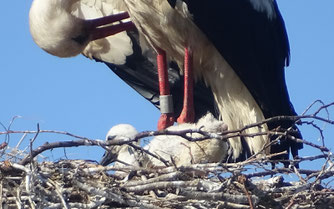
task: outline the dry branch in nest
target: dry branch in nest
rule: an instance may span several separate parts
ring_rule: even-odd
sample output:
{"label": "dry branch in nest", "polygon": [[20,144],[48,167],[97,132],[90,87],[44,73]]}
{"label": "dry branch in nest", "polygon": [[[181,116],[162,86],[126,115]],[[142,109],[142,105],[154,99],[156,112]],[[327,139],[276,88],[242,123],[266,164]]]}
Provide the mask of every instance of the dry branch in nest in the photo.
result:
{"label": "dry branch in nest", "polygon": [[[140,138],[164,134],[184,136],[187,140],[192,140],[185,133],[196,132],[202,134],[203,139],[215,137],[225,140],[229,137],[244,135],[242,131],[229,131],[220,136],[200,130],[184,130],[186,131],[174,132],[164,131],[139,133],[135,138],[122,141],[114,141],[94,140],[64,132],[56,132],[76,138],[75,140],[45,144],[35,149],[30,148],[25,151],[15,150],[16,158],[13,158],[13,152],[7,146],[8,140],[2,144],[2,157],[8,159],[0,162],[1,184],[0,182],[1,202],[3,208],[142,208],[231,208],[235,209],[252,208],[334,208],[334,190],[331,186],[334,180],[334,157],[328,148],[324,144],[318,145],[302,139],[293,139],[318,151],[318,155],[289,160],[291,166],[288,168],[278,165],[272,170],[270,156],[252,157],[243,162],[228,163],[194,164],[190,166],[175,167],[171,161],[167,167],[155,168],[143,168],[130,165],[120,167],[112,166],[102,166],[93,161],[75,160],[63,160],[56,162],[38,162],[35,157],[47,150],[59,147],[98,146],[105,148],[110,145],[130,144]],[[334,124],[330,119],[317,116],[322,111],[332,105],[323,106],[313,114],[293,117],[278,117],[266,120],[268,122],[274,120],[293,120],[300,123],[313,125],[323,137],[322,131],[314,121],[318,120],[330,124]],[[29,146],[44,132],[55,132],[42,130],[35,131],[16,131],[8,130],[0,133],[8,135],[14,133],[35,134]],[[306,162],[323,159],[324,163],[312,169],[296,168],[294,164]],[[287,136],[289,132],[275,132],[275,134]],[[295,177],[291,183],[287,181],[290,175]],[[167,162],[171,159],[163,159]],[[119,175],[115,175],[116,170]]]}

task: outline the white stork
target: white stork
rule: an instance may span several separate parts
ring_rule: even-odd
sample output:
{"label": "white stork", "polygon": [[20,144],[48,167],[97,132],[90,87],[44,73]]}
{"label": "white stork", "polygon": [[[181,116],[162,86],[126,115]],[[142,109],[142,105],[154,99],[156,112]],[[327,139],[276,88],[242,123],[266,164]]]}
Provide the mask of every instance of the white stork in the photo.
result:
{"label": "white stork", "polygon": [[[150,44],[158,53],[158,64],[160,68],[159,80],[167,86],[165,52],[184,69],[185,78],[185,107],[180,121],[191,121],[193,117],[192,86],[192,75],[196,80],[204,79],[205,83],[211,88],[220,117],[228,126],[230,130],[239,129],[249,124],[255,123],[275,115],[294,115],[295,113],[290,103],[285,84],[284,73],[284,64],[288,60],[289,50],[284,24],[274,0],[233,0],[211,0],[210,2],[197,0],[186,1],[176,0],[101,0],[104,6],[111,5],[119,11],[128,11],[137,28]],[[122,23],[115,29],[109,29],[99,26],[124,19],[126,15],[108,17],[105,21],[87,21],[73,15],[72,7],[81,0],[34,0],[30,14],[31,30],[35,41],[48,52],[60,56],[71,56],[80,52],[86,48],[82,46],[90,41],[133,27],[130,23]],[[252,154],[261,150],[270,141],[266,135],[244,138],[248,146],[243,148],[241,138],[230,139],[234,159],[238,159],[245,148]],[[284,128],[291,127],[291,122],[270,124],[245,130],[246,135],[266,131],[280,126]],[[294,156],[301,147],[287,140],[273,150],[288,150],[291,146]],[[64,31],[60,31],[58,34],[50,28],[59,28],[59,24],[67,24],[69,21],[71,26],[65,30],[68,37],[63,37]],[[168,126],[174,119],[167,109],[162,126]],[[55,53],[53,49],[57,51],[64,46],[69,46],[60,55]],[[52,24],[50,18],[61,17],[62,21]],[[163,95],[170,94],[166,86],[159,92]],[[77,44],[62,42],[63,39],[74,41]],[[53,44],[55,33],[60,41]],[[104,33],[96,35],[96,27]],[[42,20],[35,22],[38,16],[44,16]],[[43,34],[44,39],[35,34]],[[189,71],[193,65],[194,71]]]}
{"label": "white stork", "polygon": [[[227,124],[230,130],[239,129],[249,124],[256,123],[273,116],[284,115],[292,115],[296,114],[290,102],[285,82],[284,67],[289,63],[289,45],[284,23],[275,0],[213,0],[209,1],[197,0],[124,0],[122,9],[127,10],[136,26],[160,55],[164,56],[165,52],[177,62],[179,66],[184,66],[185,80],[185,95],[184,114],[180,119],[192,120],[192,104],[191,79],[194,74],[195,79],[203,78],[206,83],[212,90],[221,119]],[[268,136],[263,135],[252,137],[244,137],[250,154],[258,153],[269,141]],[[296,128],[291,120],[283,122],[271,123],[245,130],[245,134],[263,133],[279,127],[286,129],[290,127]],[[289,139],[282,139],[281,143],[272,147],[272,152],[276,152],[291,149],[293,157],[297,155],[302,146]],[[243,149],[240,137],[229,140],[233,150],[233,157],[237,160]],[[301,137],[298,129],[294,136]],[[191,66],[195,66],[192,72]]]}

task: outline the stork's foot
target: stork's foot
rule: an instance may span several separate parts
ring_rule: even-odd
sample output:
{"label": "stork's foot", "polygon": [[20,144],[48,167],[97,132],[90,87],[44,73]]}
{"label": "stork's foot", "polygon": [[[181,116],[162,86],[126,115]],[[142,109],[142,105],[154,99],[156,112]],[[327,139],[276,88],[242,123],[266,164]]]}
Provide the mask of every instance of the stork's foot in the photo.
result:
{"label": "stork's foot", "polygon": [[163,113],[165,114],[161,114],[161,115],[158,122],[158,130],[162,130],[167,128],[173,125],[175,120],[174,115],[173,113]]}
{"label": "stork's foot", "polygon": [[194,108],[184,108],[177,120],[177,121],[179,124],[186,123],[194,123],[195,115]]}

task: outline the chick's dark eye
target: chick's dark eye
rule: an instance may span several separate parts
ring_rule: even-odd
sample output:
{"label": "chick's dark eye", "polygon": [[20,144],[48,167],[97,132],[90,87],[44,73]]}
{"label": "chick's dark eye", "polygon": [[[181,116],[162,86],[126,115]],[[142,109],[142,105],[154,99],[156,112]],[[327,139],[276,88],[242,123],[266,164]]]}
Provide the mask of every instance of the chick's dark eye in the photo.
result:
{"label": "chick's dark eye", "polygon": [[111,135],[113,136],[109,136],[108,135],[107,140],[112,140],[116,138],[116,135]]}
{"label": "chick's dark eye", "polygon": [[71,39],[73,40],[79,44],[82,45],[88,40],[88,36],[82,35],[80,35]]}

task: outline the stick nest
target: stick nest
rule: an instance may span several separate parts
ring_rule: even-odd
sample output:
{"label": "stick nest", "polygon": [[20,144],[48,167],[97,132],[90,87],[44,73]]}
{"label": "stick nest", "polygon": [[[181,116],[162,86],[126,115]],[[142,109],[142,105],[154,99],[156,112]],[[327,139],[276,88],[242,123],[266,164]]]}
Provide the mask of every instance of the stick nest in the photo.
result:
{"label": "stick nest", "polygon": [[[334,158],[331,152],[324,144],[324,139],[320,146],[303,139],[293,139],[317,151],[318,155],[289,160],[285,163],[291,165],[287,168],[278,163],[272,170],[270,156],[251,157],[244,162],[234,163],[196,164],[184,167],[177,167],[171,164],[166,167],[146,169],[129,165],[124,167],[102,166],[93,161],[77,160],[63,160],[55,162],[36,160],[36,156],[40,155],[43,151],[60,147],[97,146],[104,148],[114,144],[101,140],[94,140],[64,132],[40,130],[38,126],[37,131],[13,131],[8,128],[0,134],[7,136],[14,133],[31,134],[35,135],[30,142],[30,151],[20,151],[8,148],[9,136],[0,146],[1,157],[0,166],[0,188],[2,208],[10,209],[15,208],[48,208],[52,209],[61,208],[231,208],[236,209],[251,208],[285,208],[289,209],[308,208],[334,209],[334,191],[333,187],[334,175]],[[318,120],[334,126],[334,121],[318,116],[320,111],[334,105],[332,102],[330,105],[320,107],[314,114],[298,116],[291,118],[300,124],[308,124],[318,130],[323,137],[323,132],[314,121]],[[49,133],[64,134],[77,140],[47,143],[35,149],[31,149],[34,141],[41,133]],[[164,134],[168,133],[156,132],[139,133],[137,138]],[[311,161],[321,162],[308,171],[303,165]],[[242,130],[228,133],[229,134],[242,134]],[[169,133],[181,136],[185,133]],[[301,165],[301,169],[296,167],[297,163]],[[201,134],[205,135],[202,131],[197,130]],[[281,132],[285,136],[289,133]],[[195,133],[196,130],[188,130]]]}
{"label": "stick nest", "polygon": [[[122,168],[101,166],[94,162],[79,160],[63,160],[56,162],[29,163],[25,166],[7,161],[1,162],[1,200],[4,208],[131,208],[272,208],[334,208],[334,190],[324,186],[323,181],[333,178],[334,171],[332,161],[327,161],[327,165],[321,170],[306,170],[287,168],[266,169],[268,163],[254,160],[230,164],[200,164],[177,168],[173,166],[159,169],[144,169],[128,166]],[[286,182],[283,177],[288,173],[293,174],[301,178],[293,182]],[[113,170],[124,171],[124,178],[113,174]],[[306,177],[300,177],[306,173]]]}

